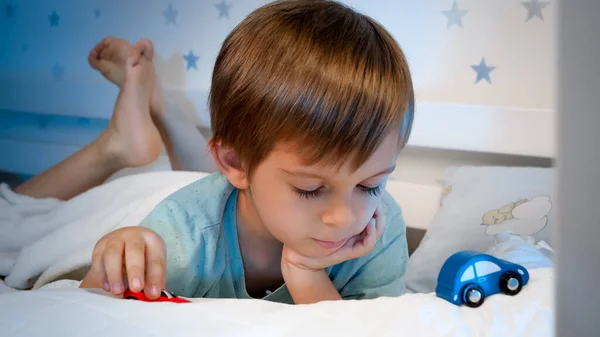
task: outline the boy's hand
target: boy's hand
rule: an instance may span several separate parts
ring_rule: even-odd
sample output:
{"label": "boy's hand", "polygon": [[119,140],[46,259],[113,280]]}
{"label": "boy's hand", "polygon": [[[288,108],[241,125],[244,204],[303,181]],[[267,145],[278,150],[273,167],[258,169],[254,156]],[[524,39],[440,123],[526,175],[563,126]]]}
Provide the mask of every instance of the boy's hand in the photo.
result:
{"label": "boy's hand", "polygon": [[143,291],[149,299],[159,298],[161,290],[166,288],[166,246],[164,240],[155,232],[147,228],[146,227],[125,227],[109,233],[100,239],[94,249],[92,257],[92,266],[82,285],[86,281],[94,284],[98,284],[106,291],[110,291],[116,295],[121,295],[127,287],[131,290],[136,292]]}
{"label": "boy's hand", "polygon": [[386,224],[386,218],[383,204],[380,204],[376,211],[364,230],[359,234],[352,237],[340,248],[327,256],[315,258],[303,256],[284,245],[282,255],[282,264],[287,264],[290,266],[306,270],[317,271],[342,262],[362,256],[370,252],[374,247],[379,237],[384,233]]}

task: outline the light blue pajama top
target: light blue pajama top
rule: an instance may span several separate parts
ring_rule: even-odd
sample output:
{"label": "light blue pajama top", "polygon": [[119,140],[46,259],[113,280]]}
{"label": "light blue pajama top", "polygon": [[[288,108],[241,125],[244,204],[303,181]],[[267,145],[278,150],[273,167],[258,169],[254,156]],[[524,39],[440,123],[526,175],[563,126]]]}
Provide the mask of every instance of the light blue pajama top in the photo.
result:
{"label": "light blue pajama top", "polygon": [[[167,290],[181,296],[195,298],[251,298],[246,291],[243,264],[238,239],[236,223],[236,211],[237,191],[221,173],[215,173],[183,187],[159,203],[151,213],[145,217],[140,225],[153,229],[165,240],[167,248]],[[387,223],[385,232],[371,252],[364,256],[329,267],[327,272],[335,287],[344,299],[368,299],[383,296],[399,296],[405,292],[405,277],[408,259],[405,225],[400,208],[386,191],[383,197],[387,207]],[[273,291],[265,293],[263,299],[278,302],[294,304],[285,284]]]}

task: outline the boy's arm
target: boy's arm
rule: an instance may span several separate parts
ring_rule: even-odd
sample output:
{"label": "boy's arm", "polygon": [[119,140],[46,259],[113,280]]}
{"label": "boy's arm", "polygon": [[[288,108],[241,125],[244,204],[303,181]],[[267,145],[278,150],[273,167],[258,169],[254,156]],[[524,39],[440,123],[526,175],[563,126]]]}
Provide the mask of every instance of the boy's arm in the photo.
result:
{"label": "boy's arm", "polygon": [[295,304],[310,304],[322,301],[337,300],[343,299],[330,280],[325,270],[319,270],[315,271],[302,269],[290,264],[282,264],[282,272],[286,285]]}

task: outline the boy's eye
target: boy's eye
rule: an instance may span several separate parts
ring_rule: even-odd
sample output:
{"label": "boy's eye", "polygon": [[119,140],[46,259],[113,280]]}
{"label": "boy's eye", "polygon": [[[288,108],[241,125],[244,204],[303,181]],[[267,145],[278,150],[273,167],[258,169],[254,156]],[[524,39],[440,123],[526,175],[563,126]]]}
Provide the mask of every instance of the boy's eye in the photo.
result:
{"label": "boy's eye", "polygon": [[[294,191],[302,198],[310,199],[311,198],[316,198],[321,196],[324,187],[322,186],[316,189],[308,191],[304,190],[294,187]],[[372,196],[376,196],[380,195],[381,191],[381,185],[374,187],[369,187],[358,185],[359,190],[368,194]]]}
{"label": "boy's eye", "polygon": [[367,193],[370,195],[374,196],[378,196],[381,192],[381,185],[379,185],[375,187],[368,187],[360,185],[357,187],[362,191]]}
{"label": "boy's eye", "polygon": [[294,191],[302,198],[310,199],[311,198],[316,198],[320,196],[322,192],[323,186],[311,191],[304,190],[294,187]]}

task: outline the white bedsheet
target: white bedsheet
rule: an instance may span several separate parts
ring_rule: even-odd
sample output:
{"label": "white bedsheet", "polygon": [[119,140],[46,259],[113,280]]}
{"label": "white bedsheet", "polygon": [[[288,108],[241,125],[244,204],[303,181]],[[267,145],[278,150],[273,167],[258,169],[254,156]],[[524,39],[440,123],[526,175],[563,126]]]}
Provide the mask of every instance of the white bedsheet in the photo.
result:
{"label": "white bedsheet", "polygon": [[553,268],[531,270],[531,282],[515,297],[499,294],[487,298],[482,306],[476,309],[455,306],[430,294],[411,294],[396,298],[381,298],[373,300],[328,302],[311,305],[292,306],[259,300],[213,300],[199,299],[190,304],[152,303],[116,299],[87,290],[77,289],[44,289],[0,295],[0,335],[13,337],[48,336],[84,336],[88,337],[111,336],[139,337],[144,336],[202,336],[206,337],[245,336],[342,336],[346,337],[361,336],[491,336],[506,337],[527,336],[544,337],[553,335]]}

